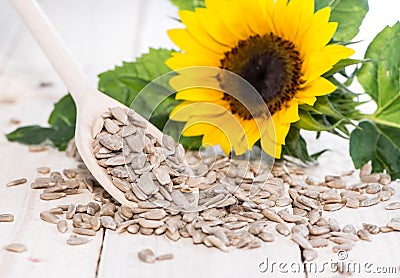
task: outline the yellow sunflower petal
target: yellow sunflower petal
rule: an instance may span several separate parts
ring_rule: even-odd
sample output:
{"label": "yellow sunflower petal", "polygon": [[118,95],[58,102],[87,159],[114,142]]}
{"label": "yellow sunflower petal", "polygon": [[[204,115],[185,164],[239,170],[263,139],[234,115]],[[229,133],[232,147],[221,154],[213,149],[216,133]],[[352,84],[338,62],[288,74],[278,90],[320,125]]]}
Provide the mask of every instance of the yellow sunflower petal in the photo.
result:
{"label": "yellow sunflower petal", "polygon": [[[344,46],[338,45],[328,45],[320,50],[313,53],[304,61],[304,68],[306,72],[304,76],[305,80],[308,82],[312,81],[331,69],[333,65],[335,65],[339,60],[347,58],[354,54],[354,50]],[[307,83],[304,84],[307,85]]]}
{"label": "yellow sunflower petal", "polygon": [[248,144],[247,148],[250,150],[255,143],[260,139],[260,130],[257,125],[256,121],[253,119],[249,120],[244,123],[245,132],[245,136],[246,134]]}
{"label": "yellow sunflower petal", "polygon": [[270,26],[268,26],[268,24],[264,17],[261,17],[257,16],[257,12],[258,14],[260,10],[260,4],[258,0],[252,0],[248,1],[239,1],[240,9],[243,12],[241,13],[247,15],[246,17],[242,17],[247,21],[247,24],[252,33],[252,35],[259,34],[266,34],[272,31]]}
{"label": "yellow sunflower petal", "polygon": [[210,132],[213,126],[207,123],[202,123],[200,122],[195,124],[189,124],[191,125],[186,124],[183,130],[182,134],[185,136],[199,136]]}
{"label": "yellow sunflower petal", "polygon": [[212,37],[210,35],[203,27],[200,23],[194,12],[189,11],[185,10],[180,10],[179,15],[182,23],[186,25],[189,32],[196,40],[201,42],[209,48],[217,52],[222,53],[230,50],[229,47],[218,42]]}
{"label": "yellow sunflower petal", "polygon": [[174,70],[196,66],[210,66],[217,67],[221,64],[220,63],[217,59],[213,59],[212,57],[208,56],[202,56],[185,53],[185,54],[174,52],[176,53],[173,53],[171,58],[170,58],[165,62],[167,66]]}
{"label": "yellow sunflower petal", "polygon": [[225,113],[226,113],[226,108],[214,103],[208,103],[188,101],[184,101],[175,107],[169,116],[172,120],[179,121],[187,121],[193,117],[202,117],[205,119],[213,117],[218,117]]}
{"label": "yellow sunflower petal", "polygon": [[[236,38],[240,40],[244,40],[253,35],[245,21],[246,20],[241,9],[240,10],[239,0],[232,0],[228,1],[224,0],[211,0],[206,2],[207,7],[215,10],[215,11],[221,19],[222,22]],[[226,13],[227,9],[231,12]]]}
{"label": "yellow sunflower petal", "polygon": [[310,97],[315,96],[319,96],[326,95],[332,92],[336,89],[336,86],[326,79],[322,77],[319,77],[319,78],[310,83],[304,88],[299,91],[296,95],[296,97],[301,99]]}
{"label": "yellow sunflower petal", "polygon": [[176,95],[176,99],[179,100],[200,101],[213,101],[221,99],[223,96],[223,92],[217,90],[202,88],[192,88],[194,89],[190,89],[180,90]]}
{"label": "yellow sunflower petal", "polygon": [[314,14],[312,23],[307,30],[303,35],[301,39],[301,44],[297,46],[300,48],[300,52],[306,57],[315,51],[319,50],[327,44],[330,40],[335,32],[337,28],[337,22],[328,22],[330,15],[330,8],[328,7],[319,10]]}
{"label": "yellow sunflower petal", "polygon": [[197,9],[196,12],[197,16],[203,27],[214,39],[220,43],[231,47],[235,46],[238,40],[237,39],[221,21],[222,20],[218,18],[218,14],[214,11],[209,10],[205,9]]}
{"label": "yellow sunflower petal", "polygon": [[294,100],[295,100],[299,103],[297,104],[309,104],[307,105],[313,106],[316,100],[316,97],[312,96],[313,97],[309,97],[300,93],[300,94],[297,98],[295,95]]}
{"label": "yellow sunflower petal", "polygon": [[205,134],[204,135],[202,141],[203,144],[220,145],[225,154],[229,154],[231,151],[232,147],[226,135],[218,128],[214,128],[209,132]]}
{"label": "yellow sunflower petal", "polygon": [[219,60],[221,54],[208,48],[193,38],[191,34],[185,29],[170,29],[172,30],[168,30],[168,34],[171,40],[178,46],[187,53],[195,54],[201,56],[207,56],[212,57],[216,60]]}
{"label": "yellow sunflower petal", "polygon": [[292,101],[288,103],[283,107],[282,107],[280,111],[278,112],[280,117],[280,122],[285,123],[292,123],[297,121],[300,119],[298,115],[298,106],[297,102],[293,101]]}

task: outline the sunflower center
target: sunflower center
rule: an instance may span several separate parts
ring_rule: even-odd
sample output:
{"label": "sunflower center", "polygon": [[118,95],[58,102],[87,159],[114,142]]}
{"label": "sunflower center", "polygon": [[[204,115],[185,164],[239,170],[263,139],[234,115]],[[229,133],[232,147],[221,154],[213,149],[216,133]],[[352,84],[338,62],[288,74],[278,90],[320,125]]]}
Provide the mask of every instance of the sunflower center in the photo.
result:
{"label": "sunflower center", "polygon": [[[280,110],[282,106],[292,99],[304,81],[301,78],[301,74],[302,60],[299,53],[292,42],[283,39],[271,33],[263,36],[258,35],[249,37],[247,40],[240,41],[237,46],[225,53],[225,57],[221,61],[221,68],[233,72],[247,80],[257,91],[264,101],[268,108],[271,115]],[[225,93],[223,99],[229,102],[232,113],[236,113],[244,119],[251,119],[255,115],[251,115],[250,113],[237,98],[229,94]],[[232,80],[225,79],[221,75],[219,78],[222,89],[232,88],[233,86],[226,84]],[[239,92],[247,100],[246,92]]]}

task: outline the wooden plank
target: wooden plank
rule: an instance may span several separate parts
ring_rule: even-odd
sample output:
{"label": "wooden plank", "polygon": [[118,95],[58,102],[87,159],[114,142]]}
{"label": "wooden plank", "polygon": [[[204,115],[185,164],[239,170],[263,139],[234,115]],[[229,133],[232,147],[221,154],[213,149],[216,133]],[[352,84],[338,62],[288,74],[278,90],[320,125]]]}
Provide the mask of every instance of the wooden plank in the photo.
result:
{"label": "wooden plank", "polygon": [[[193,245],[191,239],[181,239],[176,242],[171,241],[164,236],[154,236],[132,235],[127,233],[121,234],[107,231],[105,236],[98,277],[102,278],[115,276],[116,277],[197,277],[264,277],[270,275],[277,277],[289,277],[277,269],[277,264],[282,263],[289,263],[302,264],[298,247],[288,239],[281,236],[277,236],[275,241],[260,248],[251,250],[245,249],[230,249],[229,253],[225,253],[213,248],[208,248],[202,245]],[[154,264],[146,264],[138,259],[137,253],[146,248],[150,248],[158,255],[169,253],[175,254],[173,260],[157,262]],[[268,262],[269,268],[263,273],[259,271],[259,266],[262,261]],[[303,273],[291,273],[290,277],[304,277]],[[273,271],[271,264],[276,261]],[[262,267],[267,266],[264,263]]]}
{"label": "wooden plank", "polygon": [[[75,165],[74,161],[65,157],[65,155],[53,149],[45,152],[32,154],[27,152],[27,147],[7,142],[2,135],[0,141],[0,152],[2,156],[0,163],[1,174],[0,179],[0,213],[14,213],[15,223],[0,223],[0,271],[2,277],[23,277],[27,276],[38,277],[95,277],[100,249],[102,245],[102,233],[98,234],[90,243],[82,246],[67,246],[66,241],[68,235],[62,235],[57,232],[54,225],[48,224],[39,219],[39,212],[61,203],[80,202],[85,203],[92,198],[90,194],[81,195],[51,202],[40,201],[37,192],[30,189],[28,184],[13,188],[5,188],[5,183],[15,178],[25,176],[31,181],[36,176],[35,170],[38,165],[49,165],[58,170]],[[111,68],[122,60],[131,58],[134,37],[125,35],[133,29],[137,1],[121,1],[113,3],[114,12],[110,14],[110,4],[104,1],[41,1],[44,8],[59,30],[62,36],[66,36],[66,45],[72,45],[72,53],[78,53],[78,59],[95,84],[98,72]],[[5,134],[17,127],[9,122],[11,117],[20,120],[22,125],[29,124],[45,124],[54,102],[65,92],[64,87],[40,50],[28,33],[24,32],[23,36],[16,47],[14,53],[6,53],[8,62],[0,78],[2,93],[0,97],[0,108],[2,116],[0,120],[1,133]],[[3,250],[2,246],[15,241],[22,242],[28,246],[28,251],[22,254],[14,254]],[[41,81],[51,82],[52,86],[43,89],[38,86]],[[106,17],[108,22],[102,21]]]}
{"label": "wooden plank", "polygon": [[[344,253],[343,252],[336,254],[331,250],[333,244],[325,248],[318,249],[318,255],[317,259],[309,264],[308,277],[349,277],[345,274],[341,275],[333,268],[328,267],[332,263],[337,263],[353,272],[352,277],[364,277],[369,274],[378,275],[378,271],[392,271],[392,273],[381,273],[382,277],[393,277],[400,272],[399,265],[400,250],[397,243],[400,242],[400,233],[394,232],[387,234],[380,234],[372,236],[372,242],[358,241],[352,250]],[[329,134],[325,134],[318,140],[313,139],[308,132],[307,135],[311,152],[326,148],[335,150],[323,155],[318,166],[306,170],[311,175],[323,177],[328,174],[339,174],[345,171],[353,168],[352,162],[348,152],[348,141]],[[353,224],[357,229],[361,229],[363,223],[374,224],[380,226],[384,226],[389,222],[392,217],[400,217],[399,211],[389,211],[384,209],[387,204],[396,201],[400,201],[400,193],[398,181],[391,185],[396,189],[396,193],[391,200],[383,202],[375,206],[356,209],[344,208],[338,211],[332,212],[323,212],[323,216],[327,218],[331,217],[336,219],[342,227],[347,224]],[[358,170],[348,181],[348,185],[358,181]]]}
{"label": "wooden plank", "polygon": [[[40,153],[27,153],[27,147],[9,143],[1,136],[0,147],[2,157],[0,164],[2,171],[0,178],[0,213],[13,213],[16,220],[12,223],[0,223],[0,272],[2,277],[94,277],[96,272],[98,258],[102,242],[102,233],[98,234],[91,242],[84,246],[70,246],[66,244],[66,240],[71,233],[63,234],[58,233],[54,225],[43,222],[39,217],[40,212],[54,207],[59,204],[65,204],[81,202],[86,203],[92,198],[90,194],[71,196],[65,199],[47,202],[39,200],[39,191],[30,189],[30,183],[11,188],[5,187],[5,183],[19,177],[25,177],[31,182],[37,175],[35,170],[38,165],[51,165],[54,170],[61,170],[65,167],[73,167],[76,163],[58,151],[52,150]],[[1,247],[12,242],[19,242],[25,244],[28,248],[27,252],[20,254],[16,254],[6,251]]]}

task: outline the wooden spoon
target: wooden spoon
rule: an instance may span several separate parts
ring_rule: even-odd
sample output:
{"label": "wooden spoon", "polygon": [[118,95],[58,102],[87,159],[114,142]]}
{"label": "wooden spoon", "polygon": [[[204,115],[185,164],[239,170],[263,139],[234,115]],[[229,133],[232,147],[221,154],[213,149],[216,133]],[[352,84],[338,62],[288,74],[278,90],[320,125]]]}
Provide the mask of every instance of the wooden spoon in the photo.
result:
{"label": "wooden spoon", "polygon": [[[111,107],[119,107],[128,108],[120,103],[95,89],[90,83],[83,72],[75,62],[61,40],[51,23],[35,0],[10,0],[23,20],[26,25],[37,41],[71,94],[77,106],[77,117],[75,135],[75,142],[80,155],[85,164],[95,178],[112,197],[122,204],[131,206],[134,204],[125,198],[123,193],[116,188],[112,183],[109,175],[99,166],[97,161],[92,152],[92,143],[91,128],[95,118],[107,111]],[[152,135],[161,142],[163,133],[142,117],[142,120],[147,122],[147,128],[146,132]]]}

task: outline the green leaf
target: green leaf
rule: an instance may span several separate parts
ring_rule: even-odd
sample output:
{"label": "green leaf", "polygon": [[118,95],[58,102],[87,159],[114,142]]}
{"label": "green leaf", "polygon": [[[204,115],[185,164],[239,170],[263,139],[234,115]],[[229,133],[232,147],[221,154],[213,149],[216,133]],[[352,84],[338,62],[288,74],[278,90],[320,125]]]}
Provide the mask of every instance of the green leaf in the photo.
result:
{"label": "green leaf", "polygon": [[62,128],[71,126],[75,127],[76,117],[76,106],[70,94],[67,94],[59,100],[59,102],[55,104],[53,111],[52,111],[48,120],[49,125],[54,127],[57,128]]}
{"label": "green leaf", "polygon": [[312,115],[309,111],[299,110],[299,114],[300,120],[295,123],[294,126],[300,129],[302,129],[314,131],[328,131],[333,129],[335,127],[330,124],[331,123],[326,122],[326,121],[323,115]]}
{"label": "green leaf", "polygon": [[69,141],[73,138],[75,132],[76,112],[76,106],[70,94],[66,94],[60,101],[56,103],[52,112],[48,120],[50,127],[42,127],[38,125],[22,127],[6,135],[7,139],[13,142],[17,142],[29,145],[36,145],[48,143],[51,143],[60,150],[65,150]]}
{"label": "green leaf", "polygon": [[322,8],[327,6],[331,7],[331,14],[330,21],[336,22],[340,23],[337,30],[333,37],[335,41],[349,41],[353,39],[359,32],[359,28],[365,16],[369,9],[368,0],[315,0],[315,10],[318,10]]}
{"label": "green leaf", "polygon": [[305,140],[301,135],[299,129],[292,125],[286,137],[285,141],[285,145],[282,146],[282,156],[287,158],[287,156],[292,157],[299,159],[302,163],[315,163],[320,155],[327,150],[323,150],[315,154],[310,155],[307,149],[307,145]]}
{"label": "green leaf", "polygon": [[381,172],[385,169],[394,179],[400,178],[400,129],[382,125],[379,125],[368,121],[364,121],[359,124],[359,128],[355,129],[352,133],[350,139],[350,153],[355,167],[359,168],[366,163],[371,160],[374,172]]}
{"label": "green leaf", "polygon": [[43,143],[50,138],[51,134],[55,131],[53,128],[49,128],[41,127],[37,125],[32,125],[34,126],[27,126],[18,128],[14,131],[6,135],[7,139],[12,142],[17,142],[29,145],[38,145]]}
{"label": "green leaf", "polygon": [[398,128],[400,128],[400,53],[397,48],[400,44],[400,21],[393,26],[384,28],[375,38],[371,43],[366,51],[365,58],[372,60],[364,64],[358,72],[357,77],[360,83],[366,92],[377,103],[377,109],[373,115],[372,120],[378,123]]}
{"label": "green leaf", "polygon": [[135,62],[123,62],[122,66],[116,66],[115,69],[99,74],[99,82],[98,86],[99,90],[113,98],[128,106],[130,106],[132,102],[139,92],[148,84],[155,79],[171,71],[164,62],[169,58],[170,58],[173,51],[165,49],[154,49],[150,48],[149,53],[143,54],[141,57],[137,58]]}
{"label": "green leaf", "polygon": [[356,65],[364,62],[364,60],[352,59],[342,59],[333,66],[332,69],[325,73],[323,76],[326,77],[332,76],[334,74],[340,71],[346,67],[352,65]]}
{"label": "green leaf", "polygon": [[198,7],[205,7],[205,3],[204,0],[170,0],[171,2],[181,10],[189,10],[193,11]]}

